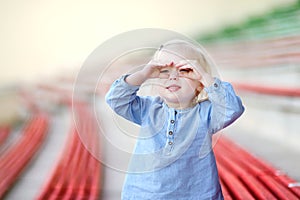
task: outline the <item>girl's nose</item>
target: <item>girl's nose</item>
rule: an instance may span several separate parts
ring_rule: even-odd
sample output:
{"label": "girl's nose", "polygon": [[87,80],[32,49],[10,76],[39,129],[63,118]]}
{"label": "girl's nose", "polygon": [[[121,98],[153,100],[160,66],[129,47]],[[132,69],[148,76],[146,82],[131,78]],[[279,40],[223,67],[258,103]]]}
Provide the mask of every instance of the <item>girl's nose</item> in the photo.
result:
{"label": "girl's nose", "polygon": [[178,75],[179,75],[176,69],[174,71],[173,69],[170,73],[169,78],[171,80],[177,80],[178,79]]}

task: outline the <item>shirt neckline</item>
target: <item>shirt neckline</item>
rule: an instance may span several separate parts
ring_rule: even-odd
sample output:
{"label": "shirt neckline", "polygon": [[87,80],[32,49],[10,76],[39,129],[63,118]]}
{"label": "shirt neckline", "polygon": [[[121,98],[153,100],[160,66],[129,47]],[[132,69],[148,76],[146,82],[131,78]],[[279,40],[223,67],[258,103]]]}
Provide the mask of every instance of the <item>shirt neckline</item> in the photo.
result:
{"label": "shirt neckline", "polygon": [[164,99],[160,99],[162,100],[162,103],[167,109],[168,110],[176,112],[175,111],[178,113],[184,113],[194,109],[194,108],[198,106],[198,104],[197,104],[193,106],[181,109],[173,108],[168,106],[163,100]]}

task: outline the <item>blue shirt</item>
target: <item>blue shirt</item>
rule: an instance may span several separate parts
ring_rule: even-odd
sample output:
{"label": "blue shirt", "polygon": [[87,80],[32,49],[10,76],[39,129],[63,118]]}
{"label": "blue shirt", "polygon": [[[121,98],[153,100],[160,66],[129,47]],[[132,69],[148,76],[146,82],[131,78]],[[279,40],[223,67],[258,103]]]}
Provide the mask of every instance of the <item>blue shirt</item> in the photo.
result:
{"label": "blue shirt", "polygon": [[106,101],[115,112],[128,120],[140,125],[140,133],[128,169],[123,188],[122,195],[123,200],[190,200],[217,199],[223,199],[215,158],[212,149],[212,134],[220,130],[234,122],[243,112],[244,108],[240,99],[235,93],[231,85],[216,78],[213,85],[204,89],[208,94],[209,99],[197,104],[193,107],[182,109],[176,109],[168,107],[160,97],[146,96],[138,96],[137,93],[139,86],[134,86],[127,84],[124,80],[126,76],[124,76],[114,82],[106,96]]}

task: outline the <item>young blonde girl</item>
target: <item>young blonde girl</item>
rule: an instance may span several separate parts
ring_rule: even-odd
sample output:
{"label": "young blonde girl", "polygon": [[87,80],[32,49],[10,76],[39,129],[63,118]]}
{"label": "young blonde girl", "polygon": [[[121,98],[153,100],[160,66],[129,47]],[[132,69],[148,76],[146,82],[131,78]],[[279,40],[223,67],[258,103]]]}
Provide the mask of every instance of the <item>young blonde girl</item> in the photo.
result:
{"label": "young blonde girl", "polygon": [[[165,43],[155,53],[151,61],[142,69],[134,73],[124,75],[114,82],[106,96],[106,101],[116,113],[140,126],[140,132],[130,164],[123,188],[122,195],[122,200],[142,200],[146,199],[165,200],[223,199],[215,158],[212,149],[211,138],[213,134],[234,122],[243,112],[244,108],[240,99],[235,93],[230,83],[224,82],[210,74],[211,64],[208,58],[197,45],[191,42],[182,40],[173,40]],[[158,96],[138,96],[137,92],[142,84],[153,78]]]}

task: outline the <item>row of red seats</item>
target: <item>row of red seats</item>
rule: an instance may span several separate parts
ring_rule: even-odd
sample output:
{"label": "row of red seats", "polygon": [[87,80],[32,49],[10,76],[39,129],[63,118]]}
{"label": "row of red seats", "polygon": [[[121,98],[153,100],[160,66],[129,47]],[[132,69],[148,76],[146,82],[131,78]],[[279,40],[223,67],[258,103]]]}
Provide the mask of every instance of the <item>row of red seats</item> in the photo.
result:
{"label": "row of red seats", "polygon": [[283,36],[275,38],[265,39],[239,41],[235,41],[223,43],[210,44],[206,45],[208,52],[211,52],[212,56],[217,62],[220,66],[227,68],[247,68],[281,66],[288,66],[292,64],[299,64],[300,62],[299,43],[300,45],[300,35],[294,36]]}
{"label": "row of red seats", "polygon": [[29,119],[21,133],[22,134],[18,140],[14,143],[9,145],[9,146],[5,151],[1,153],[0,158],[0,198],[2,198],[17,179],[21,173],[26,167],[34,156],[38,151],[41,145],[44,141],[48,132],[48,125],[49,121],[48,117],[45,113],[39,112],[35,114]]}
{"label": "row of red seats", "polygon": [[100,147],[94,119],[92,118],[92,114],[88,108],[87,104],[77,103],[74,108],[74,119],[77,119],[73,125],[69,135],[69,138],[64,151],[55,169],[48,182],[42,190],[40,195],[36,198],[40,200],[49,199],[57,200],[55,199],[67,199],[77,200],[89,199],[87,200],[99,199],[101,187],[101,166],[99,161],[95,158],[93,154],[98,152]]}
{"label": "row of red seats", "polygon": [[221,183],[225,199],[229,200],[232,199],[245,199],[249,200],[254,199],[271,199],[294,200],[300,199],[300,187],[290,187],[295,181],[285,174],[279,172],[275,168],[259,159],[237,145],[223,136],[218,139],[214,149],[216,156]]}
{"label": "row of red seats", "polygon": [[10,132],[10,128],[7,126],[4,126],[0,127],[0,146],[5,142],[8,137]]}
{"label": "row of red seats", "polygon": [[292,88],[284,87],[280,87],[274,86],[276,87],[262,85],[245,83],[234,83],[234,86],[236,89],[248,92],[252,92],[269,95],[283,96],[290,97],[300,97],[300,88],[295,88],[297,87]]}

